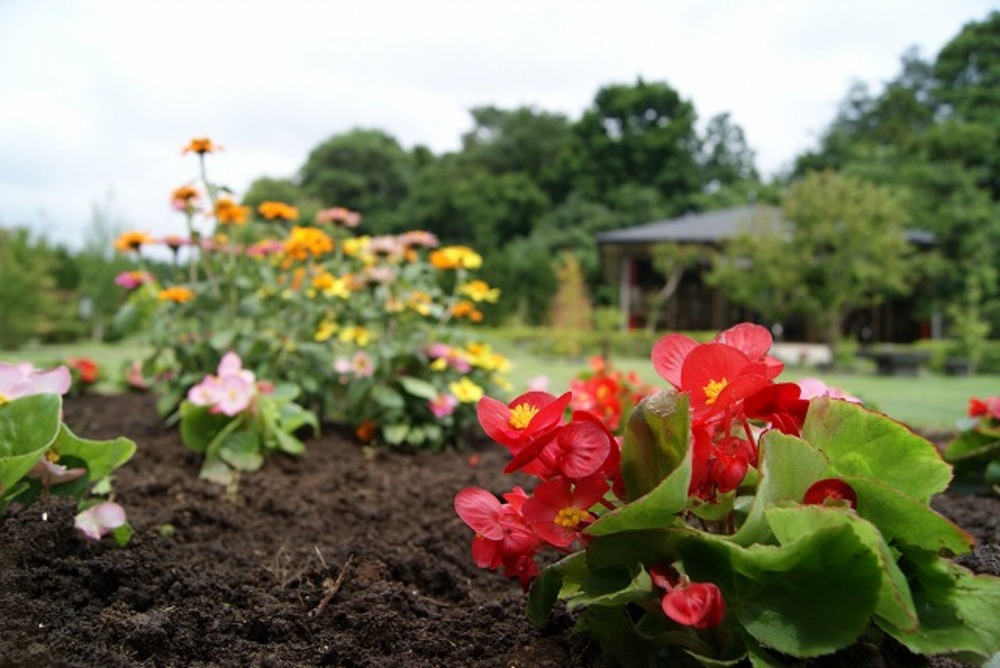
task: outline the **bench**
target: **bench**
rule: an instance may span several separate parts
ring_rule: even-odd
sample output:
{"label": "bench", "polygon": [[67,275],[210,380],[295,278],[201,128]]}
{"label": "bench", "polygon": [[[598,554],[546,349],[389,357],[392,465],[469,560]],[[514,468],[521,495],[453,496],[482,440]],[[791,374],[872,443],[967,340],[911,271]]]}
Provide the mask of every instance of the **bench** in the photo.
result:
{"label": "bench", "polygon": [[859,357],[870,359],[875,362],[877,375],[888,376],[917,376],[922,366],[930,358],[930,353],[926,351],[911,351],[884,349],[876,349],[874,350],[862,350],[857,353]]}

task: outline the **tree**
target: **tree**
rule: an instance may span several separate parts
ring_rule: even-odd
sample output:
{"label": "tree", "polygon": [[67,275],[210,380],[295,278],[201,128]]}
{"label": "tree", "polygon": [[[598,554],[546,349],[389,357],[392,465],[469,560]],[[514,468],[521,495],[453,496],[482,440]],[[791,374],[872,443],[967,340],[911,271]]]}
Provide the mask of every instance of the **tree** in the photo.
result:
{"label": "tree", "polygon": [[795,314],[810,318],[836,355],[846,317],[851,310],[881,303],[890,294],[906,294],[913,269],[905,233],[908,217],[901,205],[885,190],[872,184],[832,172],[813,172],[791,186],[783,197],[781,221],[775,222],[758,219],[752,228],[726,243],[708,278],[725,292],[728,297],[776,320]]}
{"label": "tree", "polygon": [[[651,248],[653,269],[665,278],[663,287],[651,298],[648,311],[647,330],[652,332],[657,330],[664,312],[664,306],[677,290],[686,272],[700,265],[710,265],[715,254],[709,247],[701,245],[685,245],[673,243],[660,243]],[[667,329],[673,328],[668,320]]]}
{"label": "tree", "polygon": [[0,228],[0,302],[3,306],[4,315],[0,320],[0,349],[17,349],[38,334],[47,317],[51,314],[54,304],[52,292],[54,281],[52,274],[52,255],[44,239],[34,239],[26,228]]}
{"label": "tree", "polygon": [[682,99],[678,92],[664,82],[647,83],[640,79],[633,85],[610,85],[599,90],[592,105],[574,126],[574,133],[578,142],[578,155],[573,166],[575,189],[589,199],[603,202],[612,191],[625,184],[632,183],[655,188],[669,205],[673,214],[685,208],[690,197],[701,190],[702,180],[697,159],[700,148],[695,126],[696,115],[692,104]]}
{"label": "tree", "polygon": [[407,199],[414,176],[414,157],[403,149],[395,138],[379,130],[356,129],[344,134],[336,135],[314,149],[300,171],[300,185],[307,195],[316,199],[324,206],[342,206],[362,213],[367,228],[376,233],[389,232],[393,226],[393,217]]}

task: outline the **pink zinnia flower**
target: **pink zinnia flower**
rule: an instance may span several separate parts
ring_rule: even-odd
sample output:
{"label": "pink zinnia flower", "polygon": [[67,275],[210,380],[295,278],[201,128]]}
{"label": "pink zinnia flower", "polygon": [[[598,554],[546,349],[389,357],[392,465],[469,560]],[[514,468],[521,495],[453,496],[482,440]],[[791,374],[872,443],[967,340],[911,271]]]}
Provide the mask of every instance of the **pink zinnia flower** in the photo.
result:
{"label": "pink zinnia flower", "polygon": [[438,418],[443,418],[453,413],[458,404],[458,400],[452,395],[448,393],[443,393],[427,403],[432,413]]}

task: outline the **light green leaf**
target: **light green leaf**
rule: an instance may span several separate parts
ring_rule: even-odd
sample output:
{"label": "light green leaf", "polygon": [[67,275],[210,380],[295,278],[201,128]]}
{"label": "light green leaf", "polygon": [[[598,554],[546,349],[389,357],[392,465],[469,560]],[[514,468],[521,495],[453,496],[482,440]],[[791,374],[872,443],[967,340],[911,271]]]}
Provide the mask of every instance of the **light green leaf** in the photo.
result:
{"label": "light green leaf", "polygon": [[951,468],[942,458],[933,444],[910,431],[907,427],[880,414],[846,401],[819,398],[812,400],[802,432],[804,439],[824,453],[839,476],[857,476],[877,479],[920,501],[928,501],[931,496],[946,489],[952,477]]}
{"label": "light green leaf", "polygon": [[778,546],[758,545],[743,547],[721,537],[691,530],[681,549],[684,568],[693,581],[715,583],[723,591],[728,615],[734,615],[749,633],[762,644],[792,656],[807,657],[829,653],[852,644],[868,624],[878,602],[882,575],[878,555],[847,526],[820,528],[790,543]]}
{"label": "light green leaf", "polygon": [[240,431],[228,435],[220,444],[217,451],[218,456],[227,464],[240,471],[256,471],[262,466],[263,462],[260,439],[257,434],[249,431]]}
{"label": "light green leaf", "polygon": [[209,406],[197,406],[185,400],[180,407],[181,422],[180,427],[182,441],[190,449],[196,452],[206,452],[211,444],[222,431],[236,419],[220,413],[212,413]]}
{"label": "light green leaf", "polygon": [[424,380],[410,376],[402,376],[397,379],[405,391],[411,395],[428,400],[434,400],[439,394],[438,389],[432,384]]}
{"label": "light green leaf", "polygon": [[963,658],[974,658],[981,663],[1000,651],[1000,586],[1000,578],[984,575],[974,575],[967,570],[945,559],[922,551],[904,550],[903,558],[914,574],[910,582],[920,622],[920,629],[909,633],[881,620],[877,620],[883,629],[914,652],[929,654],[947,653],[956,654]]}
{"label": "light green leaf", "polygon": [[689,448],[689,406],[687,396],[671,390],[661,390],[643,399],[633,410],[628,419],[622,444],[621,468],[628,499],[634,500],[644,496],[654,489],[681,465]]}
{"label": "light green leaf", "polygon": [[100,441],[85,439],[76,436],[66,425],[62,424],[57,438],[53,446],[60,456],[76,456],[85,462],[91,480],[101,480],[132,458],[136,450],[136,444],[129,439],[122,437],[116,439]]}
{"label": "light green leaf", "polygon": [[382,430],[383,437],[388,444],[393,445],[399,445],[405,440],[410,429],[409,425],[405,423],[397,423],[384,426]]}
{"label": "light green leaf", "polygon": [[849,526],[861,541],[877,555],[882,572],[882,580],[879,590],[879,601],[874,613],[888,620],[896,627],[913,631],[918,625],[917,615],[906,578],[898,566],[894,555],[876,526],[847,509],[833,508],[812,505],[774,508],[767,511],[767,520],[775,535],[782,544],[789,543],[822,527]]}
{"label": "light green leaf", "polygon": [[305,450],[305,445],[298,439],[292,435],[283,431],[279,430],[274,432],[280,450],[288,454],[295,455],[301,455]]}
{"label": "light green leaf", "polygon": [[770,430],[761,438],[759,454],[760,483],[753,499],[747,519],[731,539],[738,544],[745,545],[768,541],[770,530],[765,515],[766,510],[778,503],[787,501],[800,502],[811,485],[822,477],[822,473],[828,466],[827,458],[809,444],[798,438],[780,433],[776,430]]}
{"label": "light green leaf", "polygon": [[15,483],[31,470],[57,436],[61,422],[62,398],[57,394],[39,394],[18,398],[0,405],[0,486],[0,491],[12,491]]}
{"label": "light green leaf", "polygon": [[372,388],[371,393],[372,399],[383,408],[394,409],[403,409],[405,405],[404,397],[398,392],[384,385],[377,385]]}

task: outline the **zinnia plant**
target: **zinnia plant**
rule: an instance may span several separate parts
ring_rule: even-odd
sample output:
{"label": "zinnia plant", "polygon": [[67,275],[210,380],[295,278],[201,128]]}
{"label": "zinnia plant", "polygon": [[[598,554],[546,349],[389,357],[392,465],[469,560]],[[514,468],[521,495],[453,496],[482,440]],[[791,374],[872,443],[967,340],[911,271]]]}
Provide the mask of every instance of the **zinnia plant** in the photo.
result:
{"label": "zinnia plant", "polygon": [[0,363],[0,512],[19,510],[48,495],[75,497],[78,503],[77,528],[85,538],[96,540],[111,532],[120,544],[126,543],[131,535],[124,509],[110,498],[99,498],[111,494],[110,477],[114,470],[129,460],[135,452],[135,443],[125,438],[103,441],[88,440],[76,436],[62,420],[62,396],[70,390],[71,373],[65,365],[49,371],[36,370],[30,363],[8,364]]}
{"label": "zinnia plant", "polygon": [[[468,487],[455,496],[456,513],[475,531],[471,554],[481,568],[501,569],[530,590],[526,611],[533,622],[543,623],[557,599],[579,613],[578,628],[597,638],[610,662],[632,667],[694,661],[710,667],[747,661],[756,666],[786,665],[787,657],[817,657],[848,646],[860,639],[890,636],[917,654],[951,654],[982,663],[1000,649],[1000,578],[974,575],[949,559],[971,551],[972,538],[928,507],[930,497],[946,489],[952,472],[932,444],[895,421],[849,401],[822,395],[806,400],[797,384],[777,382],[783,366],[768,355],[772,337],[763,327],[743,323],[702,344],[679,334],[667,335],[653,347],[652,365],[670,386],[644,398],[630,414],[620,441],[592,411],[576,411],[564,418],[572,397],[530,392],[506,404],[486,396],[478,404],[483,431],[513,455],[507,471],[519,470],[539,478],[531,494],[518,487],[499,498],[487,490]],[[541,570],[535,558],[543,548],[566,555]]]}
{"label": "zinnia plant", "polygon": [[[172,416],[193,387],[214,371],[226,352],[237,353],[247,371],[280,385],[291,384],[300,388],[296,400],[321,418],[349,425],[370,440],[394,446],[437,448],[454,442],[475,426],[475,404],[482,395],[500,391],[508,361],[465,331],[485,318],[480,305],[496,301],[499,291],[473,276],[484,260],[471,247],[441,245],[432,233],[416,230],[396,235],[363,235],[361,214],[338,206],[322,210],[313,217],[286,202],[266,201],[252,211],[231,199],[207,177],[207,163],[218,146],[206,137],[192,140],[185,152],[197,156],[199,178],[174,190],[167,199],[184,223],[183,233],[156,240],[142,232],[125,233],[115,246],[134,260],[136,267],[115,280],[130,294],[118,324],[147,333],[154,351],[144,364],[143,375],[151,380],[162,416]],[[146,246],[167,247],[172,263],[154,275],[145,264]]]}

